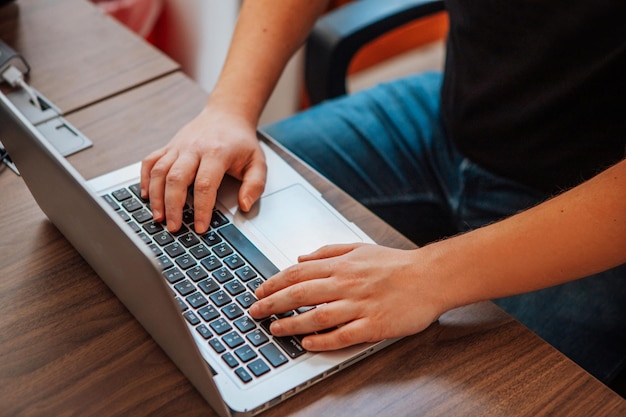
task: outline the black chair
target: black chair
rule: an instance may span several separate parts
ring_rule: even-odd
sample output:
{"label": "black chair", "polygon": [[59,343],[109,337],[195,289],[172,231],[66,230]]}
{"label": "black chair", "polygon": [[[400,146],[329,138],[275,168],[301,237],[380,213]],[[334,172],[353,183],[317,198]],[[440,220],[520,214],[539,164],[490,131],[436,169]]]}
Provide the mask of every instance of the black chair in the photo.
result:
{"label": "black chair", "polygon": [[320,18],[314,27],[306,43],[305,62],[305,85],[311,105],[327,99],[346,94],[346,78],[349,65],[356,53],[364,46],[378,37],[414,20],[426,17],[445,10],[444,0],[358,0],[334,10]]}

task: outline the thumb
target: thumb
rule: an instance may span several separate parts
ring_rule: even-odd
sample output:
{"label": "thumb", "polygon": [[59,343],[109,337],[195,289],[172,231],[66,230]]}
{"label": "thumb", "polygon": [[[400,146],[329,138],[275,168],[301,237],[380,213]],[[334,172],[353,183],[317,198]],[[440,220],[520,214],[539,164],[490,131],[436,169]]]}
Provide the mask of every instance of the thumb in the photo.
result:
{"label": "thumb", "polygon": [[256,162],[252,162],[244,173],[241,186],[238,195],[238,202],[239,206],[243,211],[248,212],[252,206],[261,196],[265,188],[267,173],[267,168],[264,160],[257,160]]}

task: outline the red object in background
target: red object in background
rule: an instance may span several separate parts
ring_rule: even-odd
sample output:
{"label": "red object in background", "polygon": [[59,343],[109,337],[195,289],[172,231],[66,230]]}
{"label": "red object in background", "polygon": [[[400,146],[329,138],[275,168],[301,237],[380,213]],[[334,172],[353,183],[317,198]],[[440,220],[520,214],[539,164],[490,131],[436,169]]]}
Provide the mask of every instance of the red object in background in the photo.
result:
{"label": "red object in background", "polygon": [[90,0],[94,3],[108,14],[112,16],[136,33],[145,38],[149,37],[162,10],[163,6],[164,0]]}

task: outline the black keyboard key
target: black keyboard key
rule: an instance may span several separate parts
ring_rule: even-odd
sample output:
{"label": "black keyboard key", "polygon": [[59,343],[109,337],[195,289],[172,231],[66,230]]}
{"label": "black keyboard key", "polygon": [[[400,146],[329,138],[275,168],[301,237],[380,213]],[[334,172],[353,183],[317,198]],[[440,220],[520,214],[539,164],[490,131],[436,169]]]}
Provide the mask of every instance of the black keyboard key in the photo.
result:
{"label": "black keyboard key", "polygon": [[228,223],[229,222],[227,218],[220,212],[218,210],[214,210],[212,216],[210,223],[210,224],[212,228],[217,228],[222,226]]}
{"label": "black keyboard key", "polygon": [[217,339],[215,338],[216,339],[211,339],[209,342],[209,344],[218,354],[224,352],[226,349],[222,343]]}
{"label": "black keyboard key", "polygon": [[230,224],[223,227],[218,231],[237,251],[242,256],[252,265],[254,269],[267,279],[276,274],[279,270],[272,262],[237,229],[234,225]]}
{"label": "black keyboard key", "polygon": [[219,317],[220,316],[219,312],[214,306],[210,305],[207,306],[202,308],[198,310],[198,312],[205,321],[209,322]]}
{"label": "black keyboard key", "polygon": [[218,257],[223,258],[227,256],[232,254],[233,252],[232,248],[227,244],[223,242],[213,247],[213,251]]}
{"label": "black keyboard key", "polygon": [[175,263],[182,269],[185,270],[190,268],[196,265],[197,263],[190,255],[186,254],[175,259]]}
{"label": "black keyboard key", "polygon": [[129,227],[135,232],[138,233],[142,230],[135,222],[128,222]]}
{"label": "black keyboard key", "polygon": [[256,329],[246,335],[246,339],[254,346],[257,347],[262,345],[268,342],[269,340],[268,336],[262,331],[260,329]]}
{"label": "black keyboard key", "polygon": [[219,290],[209,296],[212,302],[218,307],[222,307],[231,302],[232,300],[225,291],[221,290]]}
{"label": "black keyboard key", "polygon": [[185,234],[189,232],[189,229],[183,224],[176,232],[172,232],[173,235],[177,237],[178,237]]}
{"label": "black keyboard key", "polygon": [[220,288],[219,286],[213,279],[209,278],[198,283],[198,285],[202,291],[206,294],[211,294],[216,291]]}
{"label": "black keyboard key", "polygon": [[187,279],[185,279],[185,280],[175,285],[174,284],[174,288],[183,296],[186,296],[196,291],[194,285]]}
{"label": "black keyboard key", "polygon": [[234,270],[241,267],[245,265],[245,263],[243,259],[237,254],[234,254],[225,258],[224,258],[223,262],[232,270]]}
{"label": "black keyboard key", "polygon": [[189,310],[184,313],[183,314],[186,319],[190,324],[195,326],[201,322],[199,318],[197,317],[193,311]]}
{"label": "black keyboard key", "polygon": [[182,312],[186,311],[188,308],[188,307],[184,302],[183,300],[178,297],[176,297],[175,300],[176,300],[180,310]]}
{"label": "black keyboard key", "polygon": [[208,300],[199,292],[196,292],[186,298],[187,303],[192,307],[196,309],[208,304]]}
{"label": "black keyboard key", "polygon": [[222,267],[222,263],[218,260],[218,258],[212,255],[203,259],[200,263],[210,272]]}
{"label": "black keyboard key", "polygon": [[131,193],[127,190],[127,189],[123,188],[112,192],[113,197],[118,201],[123,201],[128,199],[132,197]]}
{"label": "black keyboard key", "polygon": [[117,211],[118,209],[119,211],[120,207],[117,203],[111,196],[107,194],[108,195],[103,195],[102,198],[108,203],[110,207]]}
{"label": "black keyboard key", "polygon": [[288,358],[272,343],[264,346],[259,349],[260,352],[267,360],[274,367],[278,367],[288,362]]}
{"label": "black keyboard key", "polygon": [[253,374],[258,377],[270,371],[270,370],[269,366],[260,358],[255,360],[247,365],[248,368],[252,373]]}
{"label": "black keyboard key", "polygon": [[153,238],[157,244],[158,243],[160,246],[164,246],[174,242],[174,238],[171,235],[171,234],[166,231],[160,231],[162,232],[156,234]]}
{"label": "black keyboard key", "polygon": [[227,269],[225,268],[220,268],[212,273],[212,275],[218,282],[223,283],[227,282],[234,278],[233,274]]}
{"label": "black keyboard key", "polygon": [[149,245],[150,244],[152,244],[152,242],[150,238],[147,234],[143,233],[139,233],[138,235],[142,240],[145,243]]}
{"label": "black keyboard key", "polygon": [[225,320],[223,318],[219,318],[209,324],[214,331],[217,335],[221,335],[231,330],[232,330],[232,326]]}
{"label": "black keyboard key", "polygon": [[234,296],[240,294],[245,291],[245,288],[243,284],[237,280],[233,280],[229,282],[224,286],[229,293]]}
{"label": "black keyboard key", "polygon": [[256,324],[254,320],[247,316],[245,316],[236,320],[234,323],[237,328],[240,332],[245,333],[252,330],[256,328]]}
{"label": "black keyboard key", "polygon": [[183,235],[179,237],[178,236],[178,241],[183,244],[186,248],[189,248],[199,243],[199,239],[193,233],[189,232],[189,233]]}
{"label": "black keyboard key", "polygon": [[202,324],[200,326],[196,327],[196,329],[201,336],[205,339],[207,340],[213,337],[212,333],[211,332],[206,325]]}
{"label": "black keyboard key", "polygon": [[233,320],[243,315],[243,311],[238,305],[233,303],[225,307],[221,310],[222,312],[229,320]]}
{"label": "black keyboard key", "polygon": [[173,266],[173,262],[168,257],[164,256],[161,256],[157,258],[157,261],[161,269],[162,270],[166,270],[172,267]]}
{"label": "black keyboard key", "polygon": [[193,223],[194,219],[194,212],[191,210],[187,210],[183,211],[183,216],[182,220],[185,224],[189,224]]}
{"label": "black keyboard key", "polygon": [[228,352],[223,355],[222,354],[222,358],[226,364],[227,364],[232,368],[234,368],[239,365],[238,361],[235,358],[231,353]]}
{"label": "black keyboard key", "polygon": [[247,362],[257,357],[258,356],[256,352],[248,345],[243,345],[235,350],[235,353],[238,358],[243,362]]}
{"label": "black keyboard key", "polygon": [[163,248],[165,251],[170,257],[175,258],[185,253],[185,251],[184,247],[177,242],[175,242]]}
{"label": "black keyboard key", "polygon": [[195,282],[197,282],[203,279],[208,277],[208,274],[204,269],[199,266],[196,266],[186,271],[187,276],[188,276]]}
{"label": "black keyboard key", "polygon": [[149,211],[145,209],[141,209],[132,213],[132,216],[137,222],[142,223],[149,221],[153,219],[152,215]]}
{"label": "black keyboard key", "polygon": [[134,212],[143,208],[143,206],[140,201],[134,198],[133,199],[127,200],[123,202],[122,201],[122,205],[126,211],[130,212]]}
{"label": "black keyboard key", "polygon": [[239,333],[235,331],[229,333],[222,337],[222,340],[229,348],[234,349],[234,348],[239,346],[245,342]]}
{"label": "black keyboard key", "polygon": [[256,278],[248,283],[247,285],[253,294],[259,286],[264,282],[262,278]]}
{"label": "black keyboard key", "polygon": [[151,235],[153,235],[159,232],[163,231],[163,227],[160,223],[152,221],[147,223],[143,225],[143,229],[148,233]]}
{"label": "black keyboard key", "polygon": [[152,243],[148,245],[150,246],[149,247],[152,251],[155,257],[160,257],[163,253],[160,248],[156,245]]}
{"label": "black keyboard key", "polygon": [[120,217],[121,217],[124,222],[128,222],[132,219],[131,218],[125,211],[119,211],[117,212]]}
{"label": "black keyboard key", "polygon": [[202,259],[212,254],[211,253],[210,251],[204,244],[200,244],[200,245],[195,246],[188,251],[197,259]]}
{"label": "black keyboard key", "polygon": [[238,376],[243,383],[247,383],[251,381],[253,379],[251,375],[243,368],[240,367],[235,370],[236,375]]}
{"label": "black keyboard key", "polygon": [[177,268],[173,268],[171,269],[167,269],[169,270],[163,272],[163,275],[168,281],[169,282],[173,284],[181,280],[185,277],[183,273]]}
{"label": "black keyboard key", "polygon": [[210,231],[208,232],[202,236],[202,239],[210,246],[211,246],[215,245],[223,241],[215,231]]}
{"label": "black keyboard key", "polygon": [[292,358],[296,358],[306,353],[306,351],[300,344],[298,340],[295,337],[287,336],[285,337],[274,337],[274,339],[282,349],[286,352],[288,356]]}
{"label": "black keyboard key", "polygon": [[139,199],[145,203],[146,203],[150,200],[146,199],[141,198],[140,184],[138,183],[130,186],[129,187],[130,191]]}
{"label": "black keyboard key", "polygon": [[257,301],[256,297],[252,294],[250,292],[246,292],[236,297],[237,302],[244,308],[246,309],[250,307],[253,303]]}
{"label": "black keyboard key", "polygon": [[252,279],[257,277],[257,274],[249,266],[245,266],[235,271],[236,275],[243,281],[246,282]]}

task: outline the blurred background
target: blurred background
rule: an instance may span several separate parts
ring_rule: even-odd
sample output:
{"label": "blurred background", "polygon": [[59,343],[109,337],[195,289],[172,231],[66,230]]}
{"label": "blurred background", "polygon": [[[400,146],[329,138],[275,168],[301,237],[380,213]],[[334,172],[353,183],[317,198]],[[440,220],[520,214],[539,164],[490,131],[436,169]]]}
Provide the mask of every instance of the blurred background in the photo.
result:
{"label": "blurred background", "polygon": [[[212,90],[224,62],[242,0],[217,1],[197,0],[91,0],[99,7],[136,33],[146,39],[180,64],[184,72],[198,83],[208,92]],[[425,70],[440,70],[443,65],[444,56],[443,39],[447,30],[447,18],[442,15],[413,26],[403,28],[369,45],[357,55],[349,72],[348,91],[355,91],[385,80]],[[289,63],[261,118],[261,124],[267,123],[284,118],[307,106],[307,102],[302,86],[302,64],[303,54],[301,50]],[[352,0],[332,0],[328,11],[343,5]]]}

